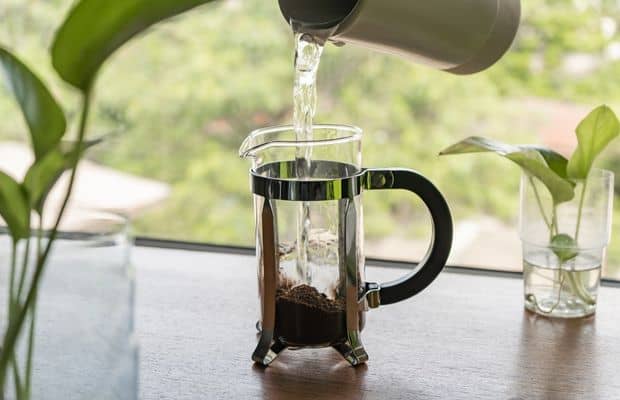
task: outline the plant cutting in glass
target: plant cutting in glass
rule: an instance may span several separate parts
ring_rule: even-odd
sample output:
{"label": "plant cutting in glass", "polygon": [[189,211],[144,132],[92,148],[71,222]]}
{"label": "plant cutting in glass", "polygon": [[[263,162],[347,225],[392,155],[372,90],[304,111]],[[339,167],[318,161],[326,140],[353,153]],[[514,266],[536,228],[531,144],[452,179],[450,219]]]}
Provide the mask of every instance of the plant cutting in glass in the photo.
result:
{"label": "plant cutting in glass", "polygon": [[[577,126],[576,133],[578,145],[569,160],[553,150],[535,145],[516,145],[506,144],[486,138],[473,136],[456,143],[443,150],[440,155],[486,152],[492,152],[508,159],[520,166],[533,192],[542,219],[548,231],[548,245],[561,264],[559,271],[559,290],[557,300],[549,307],[542,307],[533,293],[526,293],[526,300],[535,305],[537,311],[543,314],[551,314],[560,302],[561,293],[564,289],[584,304],[593,306],[596,302],[587,289],[576,271],[566,266],[567,262],[579,256],[580,232],[584,202],[588,180],[594,161],[610,142],[620,134],[620,124],[615,114],[609,107],[602,105],[592,110]],[[574,199],[578,202],[575,229],[571,232],[560,232],[558,221],[558,206]],[[545,210],[541,194],[537,188],[536,182],[541,183],[548,191],[551,197],[550,211]]]}
{"label": "plant cutting in glass", "polygon": [[[30,399],[36,313],[37,292],[73,188],[79,160],[86,149],[98,141],[85,141],[87,124],[95,79],[100,68],[107,58],[126,42],[155,23],[193,8],[212,0],[134,0],[122,2],[110,2],[106,0],[83,0],[77,2],[57,31],[51,50],[52,64],[61,78],[81,92],[82,99],[76,141],[70,142],[63,140],[68,128],[63,110],[40,78],[34,73],[8,49],[0,44],[0,70],[4,75],[9,90],[18,104],[27,125],[35,159],[21,182],[0,171],[0,215],[5,222],[11,241],[11,252],[8,282],[8,306],[0,354],[0,399],[5,399],[7,378],[11,374],[14,385],[14,399]],[[45,233],[41,222],[48,192],[65,170],[69,170],[69,181],[52,228]],[[16,352],[16,343],[23,335],[28,327],[25,359],[22,366]],[[35,249],[34,260],[29,260],[33,240]]]}

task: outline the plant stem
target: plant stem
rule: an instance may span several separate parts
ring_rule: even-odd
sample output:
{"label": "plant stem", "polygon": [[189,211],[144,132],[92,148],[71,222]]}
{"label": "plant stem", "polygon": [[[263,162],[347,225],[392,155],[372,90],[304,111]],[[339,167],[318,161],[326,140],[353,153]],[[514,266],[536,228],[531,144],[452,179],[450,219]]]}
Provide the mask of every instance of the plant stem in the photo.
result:
{"label": "plant stem", "polygon": [[533,177],[530,175],[528,178],[533,189],[536,200],[540,211],[544,221],[550,231],[552,230],[552,226],[551,223],[547,217],[545,213],[543,205],[537,188],[534,181]]}
{"label": "plant stem", "polygon": [[14,384],[15,388],[15,393],[17,397],[17,399],[21,399],[22,397],[23,389],[23,385],[22,385],[20,376],[18,363],[14,352],[12,352],[11,357]]}
{"label": "plant stem", "polygon": [[582,214],[583,204],[584,206],[585,193],[587,185],[587,177],[583,182],[578,209],[578,213],[577,217],[575,233],[574,238],[575,242],[578,242],[578,238],[580,229],[580,225]]}
{"label": "plant stem", "polygon": [[557,216],[557,206],[554,202],[552,210],[552,233],[553,235],[557,235],[559,232],[559,226]]}
{"label": "plant stem", "polygon": [[17,242],[12,239],[11,244],[11,252],[10,271],[9,280],[8,301],[7,306],[9,325],[12,318],[13,309],[14,291],[14,285],[16,264],[16,260]]}
{"label": "plant stem", "polygon": [[564,275],[562,274],[562,270],[560,270],[560,285],[556,302],[551,306],[549,310],[545,310],[541,307],[536,298],[533,294],[531,294],[527,296],[530,301],[533,301],[534,304],[537,309],[544,314],[548,314],[552,313],[554,309],[558,306],[561,300],[561,296],[562,290],[564,283]]}
{"label": "plant stem", "polygon": [[[568,278],[570,289],[573,293],[575,295],[587,304],[591,305],[595,304],[595,301],[583,286],[582,282],[576,274],[577,271],[564,271]],[[584,179],[580,195],[574,238],[576,244],[578,247],[578,240],[579,234],[586,189],[587,185],[587,179]]]}
{"label": "plant stem", "polygon": [[38,259],[41,255],[42,236],[43,228],[43,211],[41,211],[38,228],[36,240],[36,258]]}
{"label": "plant stem", "polygon": [[19,335],[28,310],[35,300],[38,286],[40,280],[48,257],[57,234],[59,225],[66,208],[73,189],[78,164],[80,158],[85,131],[86,124],[88,117],[90,105],[90,88],[87,88],[84,92],[80,122],[74,156],[71,167],[71,173],[67,190],[53,228],[50,233],[49,238],[41,257],[37,259],[34,272],[26,298],[14,321],[10,322],[5,335],[0,356],[0,393],[4,393],[4,389],[6,380],[6,369],[13,349]]}
{"label": "plant stem", "polygon": [[[11,244],[11,254],[10,269],[8,297],[7,309],[8,313],[8,322],[10,326],[12,320],[13,321],[16,305],[15,293],[14,292],[17,261],[17,241],[12,239]],[[11,367],[13,374],[13,379],[15,387],[15,392],[19,399],[22,388],[21,379],[19,373],[19,367],[16,359],[14,350],[11,348]]]}
{"label": "plant stem", "polygon": [[587,304],[590,305],[594,305],[596,302],[589,294],[585,288],[584,288],[582,283],[576,274],[578,271],[560,270],[567,275],[571,292],[574,294]]}
{"label": "plant stem", "polygon": [[30,323],[28,339],[28,343],[26,363],[25,372],[24,395],[24,399],[30,399],[31,391],[32,365],[33,356],[34,350],[34,339],[36,316],[36,302],[37,294],[35,291],[35,299],[30,308]]}
{"label": "plant stem", "polygon": [[[30,309],[30,326],[28,340],[28,345],[25,374],[24,395],[24,399],[29,400],[31,396],[32,368],[32,363],[35,343],[34,339],[36,318],[37,300],[36,302],[37,296],[35,293],[35,299]],[[38,260],[41,256],[41,244],[43,228],[43,211],[41,211],[39,217],[39,221],[36,240],[36,257]]]}
{"label": "plant stem", "polygon": [[[570,292],[575,296],[588,305],[592,305],[596,304],[596,301],[588,292],[581,281],[578,271],[565,269],[560,266],[560,271],[563,277],[567,277]],[[578,240],[579,234],[586,189],[587,185],[587,178],[583,183],[580,195],[574,240],[578,250]],[[556,227],[556,235],[557,233],[557,215],[554,208],[554,224]]]}
{"label": "plant stem", "polygon": [[30,250],[30,234],[28,238],[27,238],[25,250],[22,262],[22,269],[20,272],[20,277],[16,297],[15,295],[16,303],[20,301],[23,289],[23,286],[25,282],[25,277],[27,273]]}

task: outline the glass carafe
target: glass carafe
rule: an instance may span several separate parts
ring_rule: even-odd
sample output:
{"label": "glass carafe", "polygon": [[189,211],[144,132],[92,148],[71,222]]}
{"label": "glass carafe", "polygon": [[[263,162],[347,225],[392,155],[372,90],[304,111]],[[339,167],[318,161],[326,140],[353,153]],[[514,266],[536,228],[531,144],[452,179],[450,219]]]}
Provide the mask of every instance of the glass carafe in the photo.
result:
{"label": "glass carafe", "polygon": [[[360,332],[363,328],[367,309],[400,301],[418,293],[430,284],[441,271],[448,257],[452,240],[452,222],[449,208],[439,191],[425,178],[413,170],[361,168],[361,130],[355,127],[336,125],[314,125],[312,140],[296,141],[293,126],[264,128],[252,132],[241,146],[240,155],[252,159],[251,186],[254,199],[259,292],[261,307],[258,344],[252,357],[255,362],[267,365],[285,348],[334,346],[352,366],[364,362],[369,358],[361,343]],[[425,259],[410,273],[397,281],[380,284],[364,281],[364,270],[362,194],[364,190],[403,189],[416,193],[429,209],[433,223],[433,238]]]}

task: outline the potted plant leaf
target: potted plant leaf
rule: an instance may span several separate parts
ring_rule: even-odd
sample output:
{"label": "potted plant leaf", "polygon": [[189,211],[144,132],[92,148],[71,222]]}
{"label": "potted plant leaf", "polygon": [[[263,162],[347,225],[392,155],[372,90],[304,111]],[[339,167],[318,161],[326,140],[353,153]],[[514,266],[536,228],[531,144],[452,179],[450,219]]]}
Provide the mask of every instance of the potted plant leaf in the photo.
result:
{"label": "potted plant leaf", "polygon": [[[73,190],[79,162],[86,149],[98,141],[86,140],[87,127],[96,78],[103,63],[123,44],[155,23],[193,8],[212,0],[134,0],[123,2],[112,2],[104,0],[81,0],[75,4],[56,33],[51,50],[52,64],[60,77],[81,93],[81,100],[76,141],[70,142],[64,140],[68,129],[63,109],[42,80],[11,51],[0,43],[0,69],[10,92],[19,106],[29,131],[34,159],[23,179],[19,181],[0,170],[0,215],[4,221],[8,237],[5,262],[6,280],[0,287],[6,288],[6,308],[0,311],[3,330],[0,352],[0,398],[28,399],[32,397],[59,398],[74,398],[78,387],[82,398],[106,398],[106,390],[118,390],[120,387],[106,388],[106,382],[99,382],[93,393],[87,392],[79,378],[93,375],[93,371],[81,371],[80,357],[88,356],[88,350],[73,355],[78,365],[49,365],[46,370],[37,371],[35,344],[35,327],[39,298],[46,294],[40,292],[48,264],[55,259],[61,259],[64,252],[80,252],[76,247],[59,246],[59,241],[72,239],[71,232],[65,232],[60,229]],[[68,171],[68,182],[49,228],[43,225],[47,195],[64,171]],[[113,392],[127,399],[137,398],[135,356],[134,365],[123,372],[127,377],[123,393]],[[70,321],[59,332],[68,332],[78,341],[81,333],[78,321]],[[39,396],[33,395],[33,382],[40,382]],[[65,374],[72,366],[78,372],[69,379]],[[70,265],[78,270],[88,270],[85,265]],[[76,276],[66,275],[66,281],[76,282]],[[33,374],[49,375],[41,379],[33,378]],[[57,350],[71,353],[72,346]],[[108,373],[121,370],[117,364],[116,369],[103,371]],[[94,281],[98,278],[85,277],[84,281]],[[54,336],[56,332],[50,331],[43,336]],[[102,310],[93,308],[88,312],[96,313]],[[128,320],[125,325],[131,329],[132,321]],[[116,348],[120,352],[133,350]],[[124,314],[131,319],[132,312]],[[64,308],[76,306],[68,303]],[[103,314],[101,319],[111,317]]]}
{"label": "potted plant leaf", "polygon": [[440,155],[489,152],[499,155],[518,165],[522,171],[520,202],[520,236],[522,241],[525,308],[544,316],[571,318],[592,315],[596,310],[597,295],[606,248],[609,242],[611,226],[614,176],[610,171],[592,168],[596,158],[620,132],[620,124],[615,114],[609,107],[602,105],[592,110],[576,127],[577,147],[569,160],[552,149],[534,145],[512,145],[481,137],[469,137],[443,150]]}

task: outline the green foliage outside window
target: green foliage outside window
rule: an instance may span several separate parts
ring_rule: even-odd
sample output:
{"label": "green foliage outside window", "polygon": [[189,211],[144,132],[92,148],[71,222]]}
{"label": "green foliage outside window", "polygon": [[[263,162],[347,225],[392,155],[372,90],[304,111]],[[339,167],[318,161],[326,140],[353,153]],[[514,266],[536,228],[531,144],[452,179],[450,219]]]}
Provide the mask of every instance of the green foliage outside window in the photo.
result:
{"label": "green foliage outside window", "polygon": [[[292,117],[293,47],[291,31],[279,14],[276,0],[231,0],[214,3],[160,25],[148,35],[129,44],[115,55],[98,79],[97,95],[92,112],[92,132],[116,132],[89,154],[89,158],[117,169],[171,183],[172,197],[135,221],[136,234],[216,243],[253,244],[253,228],[246,162],[237,158],[237,147],[250,130],[263,126],[290,123]],[[476,135],[513,143],[540,143],[539,127],[549,119],[546,111],[528,103],[530,98],[560,100],[583,105],[583,115],[596,104],[606,103],[616,107],[620,101],[620,62],[609,53],[620,36],[608,27],[620,22],[620,6],[614,1],[528,0],[525,5],[523,25],[512,50],[500,63],[483,73],[463,78],[351,46],[326,48],[320,69],[317,122],[352,123],[364,129],[364,165],[413,167],[435,181],[452,206],[456,221],[484,213],[513,225],[517,214],[518,172],[491,158],[437,159],[437,151],[465,136]],[[54,76],[47,54],[53,31],[72,2],[68,0],[41,1],[5,0],[0,8],[0,38],[41,73],[58,97],[71,100],[72,93]],[[406,197],[368,195],[365,199],[367,240],[393,235],[412,237],[420,236],[415,224],[402,223],[420,218],[425,212],[402,200]],[[5,118],[0,124],[0,139],[24,140],[22,120]],[[620,265],[620,204],[616,200],[615,236],[610,247],[610,265]],[[570,57],[585,59],[590,67],[584,74],[566,71],[566,63]],[[620,169],[620,147],[606,151],[602,166]],[[15,115],[14,105],[0,88],[0,115]],[[67,119],[77,118],[77,97]]]}

